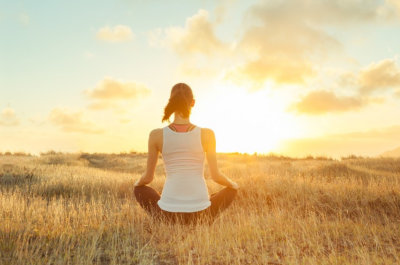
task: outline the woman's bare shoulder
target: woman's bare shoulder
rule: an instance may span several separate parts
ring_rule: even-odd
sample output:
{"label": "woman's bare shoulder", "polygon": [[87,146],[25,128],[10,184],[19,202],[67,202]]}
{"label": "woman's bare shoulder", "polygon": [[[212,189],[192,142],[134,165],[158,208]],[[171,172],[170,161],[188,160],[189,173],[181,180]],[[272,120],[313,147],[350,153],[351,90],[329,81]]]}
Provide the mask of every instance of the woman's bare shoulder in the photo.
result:
{"label": "woman's bare shoulder", "polygon": [[205,136],[210,136],[214,134],[214,131],[212,129],[208,128],[201,128],[202,134],[207,135]]}
{"label": "woman's bare shoulder", "polygon": [[151,131],[149,135],[149,141],[150,143],[155,145],[160,152],[161,152],[163,137],[163,129],[161,128],[156,128]]}
{"label": "woman's bare shoulder", "polygon": [[162,136],[163,130],[163,128],[156,128],[152,130],[151,129],[150,136],[151,137],[156,137],[156,138],[160,136]]}
{"label": "woman's bare shoulder", "polygon": [[212,146],[215,141],[214,139],[215,139],[214,133],[212,129],[208,128],[201,128],[201,137],[203,149],[205,152],[209,152],[210,149],[212,149]]}
{"label": "woman's bare shoulder", "polygon": [[207,148],[208,144],[211,142],[216,141],[214,140],[215,138],[214,131],[212,129],[208,128],[201,128],[201,133],[202,143],[204,144],[204,148],[208,149]]}

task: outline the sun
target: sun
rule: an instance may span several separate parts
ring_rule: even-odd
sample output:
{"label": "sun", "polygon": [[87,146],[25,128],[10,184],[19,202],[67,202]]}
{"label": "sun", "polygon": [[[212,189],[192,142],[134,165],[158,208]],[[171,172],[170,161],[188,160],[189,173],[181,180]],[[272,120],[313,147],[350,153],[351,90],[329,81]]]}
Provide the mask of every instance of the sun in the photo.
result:
{"label": "sun", "polygon": [[218,86],[210,92],[201,96],[196,102],[197,106],[193,113],[193,118],[201,124],[214,130],[217,141],[217,152],[267,153],[280,151],[276,149],[282,140],[298,136],[298,126],[295,117],[285,112],[285,105],[279,97],[270,95],[264,90],[248,92],[248,90],[232,85],[223,84]]}

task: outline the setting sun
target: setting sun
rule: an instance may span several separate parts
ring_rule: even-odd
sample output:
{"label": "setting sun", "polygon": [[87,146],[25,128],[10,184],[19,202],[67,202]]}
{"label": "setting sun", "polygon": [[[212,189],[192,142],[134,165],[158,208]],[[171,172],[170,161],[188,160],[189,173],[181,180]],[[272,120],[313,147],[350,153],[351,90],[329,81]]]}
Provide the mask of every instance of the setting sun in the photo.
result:
{"label": "setting sun", "polygon": [[226,152],[267,153],[275,151],[277,147],[282,140],[294,137],[298,137],[302,134],[294,116],[284,112],[285,105],[278,96],[261,91],[249,91],[245,88],[221,83],[216,85],[212,93],[203,95],[197,101],[196,106],[193,110],[193,120],[199,121],[199,124],[207,124],[207,126],[214,129],[218,140],[217,149],[222,152]]}

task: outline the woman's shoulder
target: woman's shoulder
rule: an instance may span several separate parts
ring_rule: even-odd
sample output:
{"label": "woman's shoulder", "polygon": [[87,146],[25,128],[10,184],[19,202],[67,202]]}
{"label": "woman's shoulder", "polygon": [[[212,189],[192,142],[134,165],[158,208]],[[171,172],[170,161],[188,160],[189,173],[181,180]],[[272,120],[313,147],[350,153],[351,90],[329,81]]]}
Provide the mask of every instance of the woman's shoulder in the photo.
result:
{"label": "woman's shoulder", "polygon": [[214,133],[212,129],[204,127],[201,127],[201,131],[206,134],[210,134]]}
{"label": "woman's shoulder", "polygon": [[156,128],[152,130],[151,130],[149,135],[151,136],[149,137],[157,137],[161,135],[162,135],[163,129],[164,128]]}
{"label": "woman's shoulder", "polygon": [[204,127],[204,129],[202,126],[201,131],[201,133],[203,137],[202,138],[206,140],[210,139],[210,137],[215,137],[214,131],[212,129]]}

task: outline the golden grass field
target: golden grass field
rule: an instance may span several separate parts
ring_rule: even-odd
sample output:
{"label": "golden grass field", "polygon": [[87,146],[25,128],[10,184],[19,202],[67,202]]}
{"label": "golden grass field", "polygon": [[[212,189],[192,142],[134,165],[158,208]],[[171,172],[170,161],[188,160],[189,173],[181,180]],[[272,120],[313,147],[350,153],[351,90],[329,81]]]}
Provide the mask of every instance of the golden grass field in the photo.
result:
{"label": "golden grass field", "polygon": [[[0,264],[249,264],[400,264],[400,159],[388,158],[363,158],[351,157],[342,160],[320,159],[293,159],[271,156],[263,156],[240,154],[217,154],[220,171],[238,183],[241,187],[234,202],[212,225],[202,224],[191,226],[176,224],[158,223],[145,214],[133,197],[133,183],[144,171],[146,164],[146,154],[69,154],[47,153],[40,156],[0,155]],[[159,159],[155,179],[150,185],[161,192],[165,177],[162,159]],[[223,187],[211,181],[206,168],[206,179],[210,194]]]}

